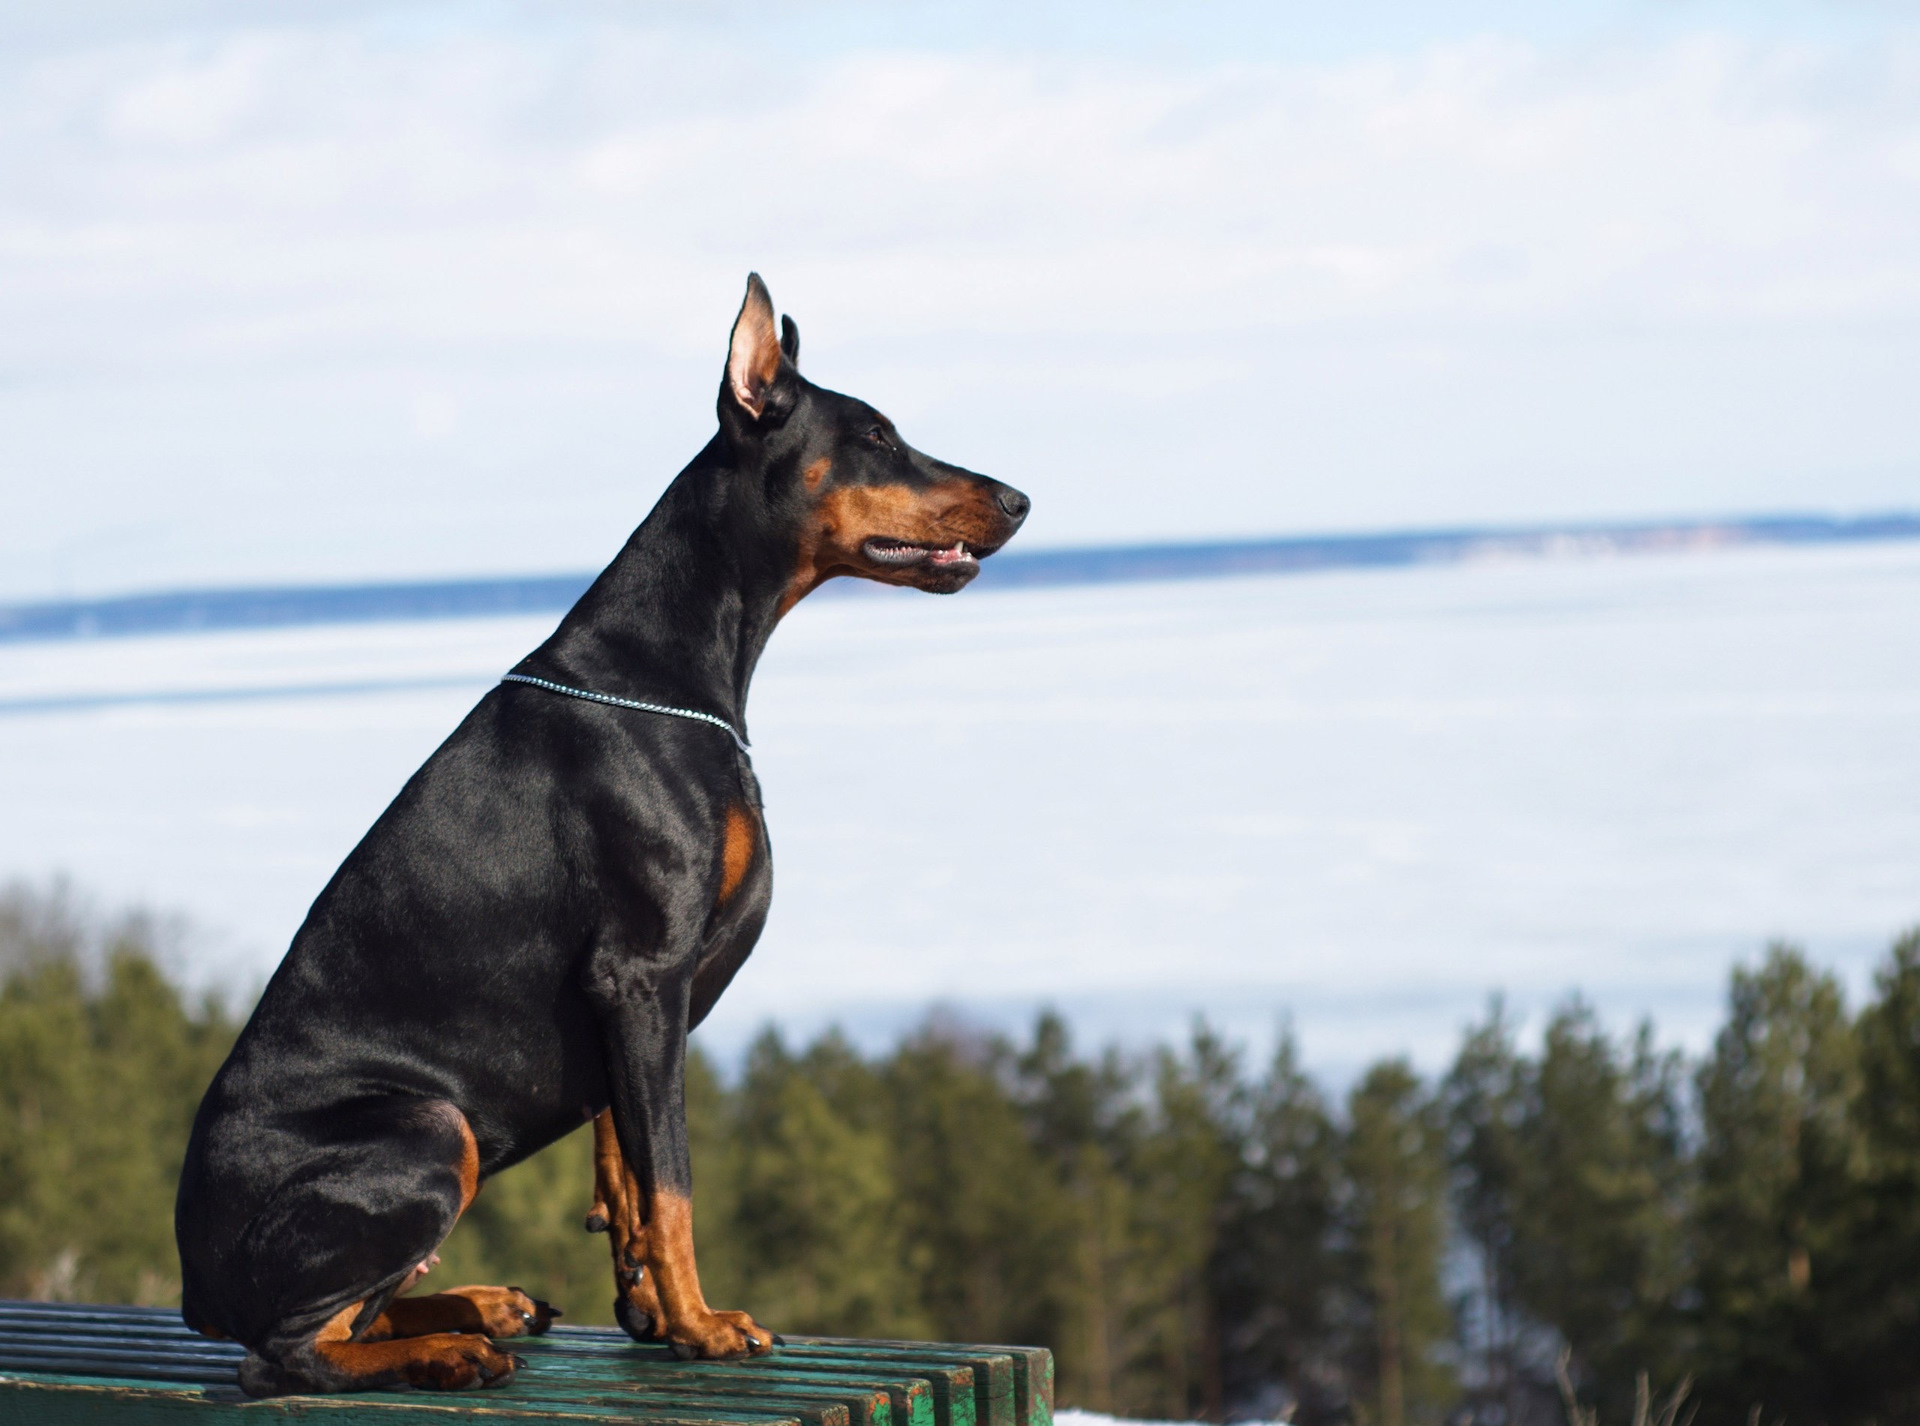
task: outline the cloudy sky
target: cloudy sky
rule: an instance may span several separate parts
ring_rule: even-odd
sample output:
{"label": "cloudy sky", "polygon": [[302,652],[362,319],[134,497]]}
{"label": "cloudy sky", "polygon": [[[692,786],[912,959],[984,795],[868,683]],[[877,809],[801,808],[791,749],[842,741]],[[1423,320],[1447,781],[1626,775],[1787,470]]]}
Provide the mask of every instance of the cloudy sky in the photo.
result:
{"label": "cloudy sky", "polygon": [[750,266],[802,325],[809,374],[875,400],[925,449],[1015,481],[1037,497],[1031,544],[1775,509],[1869,510],[1920,502],[1920,9],[1879,4],[929,4],[630,4],[76,3],[0,9],[0,599],[181,585],[585,568],[602,561],[708,433],[727,326]]}

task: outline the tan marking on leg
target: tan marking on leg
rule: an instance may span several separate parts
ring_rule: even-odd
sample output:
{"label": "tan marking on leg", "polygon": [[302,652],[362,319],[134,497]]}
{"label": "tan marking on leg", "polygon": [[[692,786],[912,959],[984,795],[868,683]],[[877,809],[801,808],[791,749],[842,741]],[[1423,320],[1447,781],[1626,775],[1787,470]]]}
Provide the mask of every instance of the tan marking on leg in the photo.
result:
{"label": "tan marking on leg", "polygon": [[439,1333],[479,1333],[496,1339],[544,1333],[550,1325],[554,1310],[515,1287],[465,1286],[418,1298],[395,1298],[361,1337],[363,1341],[424,1336]]}
{"label": "tan marking on leg", "polygon": [[628,1175],[609,1108],[597,1115],[593,1124],[594,1140],[595,1200],[589,1220],[604,1219],[609,1235],[631,1234],[640,1228],[638,1214],[628,1189]]}
{"label": "tan marking on leg", "polygon": [[719,904],[727,901],[739,887],[750,867],[757,840],[754,818],[744,806],[735,803],[727,809],[722,852],[722,876],[718,898]]}
{"label": "tan marking on leg", "polygon": [[645,1271],[647,1231],[641,1215],[639,1190],[621,1151],[610,1110],[604,1110],[594,1120],[595,1204],[588,1221],[605,1221],[618,1297],[657,1329],[662,1313],[652,1277]]}
{"label": "tan marking on leg", "polygon": [[351,1339],[352,1325],[364,1304],[357,1302],[344,1308],[319,1329],[315,1338],[316,1344],[345,1341]]}
{"label": "tan marking on leg", "polygon": [[744,1312],[715,1312],[706,1303],[699,1283],[693,1243],[691,1199],[669,1191],[656,1191],[650,1199],[647,1227],[647,1275],[652,1278],[665,1316],[659,1332],[680,1355],[712,1359],[764,1353],[772,1349],[772,1334]]}
{"label": "tan marking on leg", "polygon": [[442,1333],[377,1341],[353,1341],[351,1335],[352,1325],[363,1304],[355,1303],[338,1313],[317,1332],[313,1349],[318,1358],[345,1378],[343,1389],[365,1389],[404,1385],[426,1390],[458,1390],[511,1382],[516,1359],[494,1348],[485,1336],[463,1333]]}

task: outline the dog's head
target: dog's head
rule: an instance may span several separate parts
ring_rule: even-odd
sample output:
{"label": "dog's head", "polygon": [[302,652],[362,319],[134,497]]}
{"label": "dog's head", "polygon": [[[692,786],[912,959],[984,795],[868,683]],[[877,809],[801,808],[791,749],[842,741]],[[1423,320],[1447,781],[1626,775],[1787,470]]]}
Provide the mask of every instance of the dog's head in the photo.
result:
{"label": "dog's head", "polygon": [[851,575],[938,593],[954,593],[973,580],[983,560],[1003,546],[1021,526],[1031,502],[1008,485],[929,457],[904,443],[890,420],[867,403],[814,385],[798,374],[798,329],[789,317],[777,328],[773,306],[763,281],[754,273],[734,326],[718,403],[723,435],[737,449],[740,465],[766,482],[766,506],[799,537],[799,562],[785,606],[831,577]]}

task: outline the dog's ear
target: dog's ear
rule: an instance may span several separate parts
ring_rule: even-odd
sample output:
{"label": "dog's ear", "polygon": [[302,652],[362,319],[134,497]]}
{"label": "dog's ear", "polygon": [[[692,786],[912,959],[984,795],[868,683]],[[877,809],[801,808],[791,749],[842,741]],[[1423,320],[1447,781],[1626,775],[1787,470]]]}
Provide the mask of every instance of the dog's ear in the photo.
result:
{"label": "dog's ear", "polygon": [[758,274],[750,272],[744,301],[732,330],[727,367],[727,388],[736,404],[756,421],[765,412],[767,393],[778,374],[783,351],[776,336],[773,306],[766,286]]}
{"label": "dog's ear", "polygon": [[790,316],[783,315],[781,319],[781,334],[780,345],[789,363],[797,369],[800,341],[797,325]]}

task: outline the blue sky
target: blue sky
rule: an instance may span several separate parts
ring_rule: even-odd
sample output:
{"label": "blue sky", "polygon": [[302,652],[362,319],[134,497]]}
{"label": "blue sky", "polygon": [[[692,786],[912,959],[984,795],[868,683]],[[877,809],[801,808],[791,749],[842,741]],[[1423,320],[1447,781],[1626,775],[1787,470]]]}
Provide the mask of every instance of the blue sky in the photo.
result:
{"label": "blue sky", "polygon": [[803,326],[809,374],[877,401],[923,448],[1015,481],[1035,495],[1034,544],[1794,508],[1849,511],[1920,505],[1920,13],[1872,4],[1384,5],[433,5],[201,3],[16,7],[0,17],[0,599],[194,584],[584,568],[604,560],[709,430],[726,326],[750,266]]}

